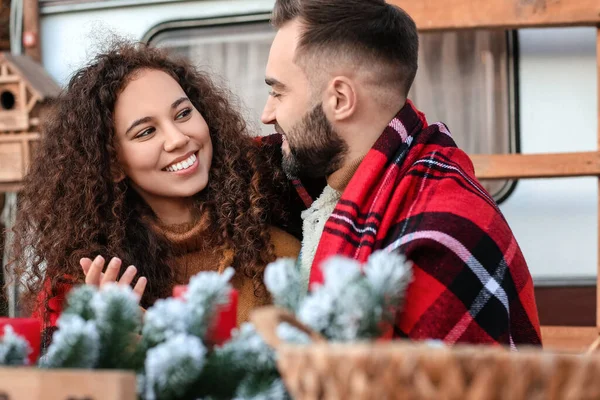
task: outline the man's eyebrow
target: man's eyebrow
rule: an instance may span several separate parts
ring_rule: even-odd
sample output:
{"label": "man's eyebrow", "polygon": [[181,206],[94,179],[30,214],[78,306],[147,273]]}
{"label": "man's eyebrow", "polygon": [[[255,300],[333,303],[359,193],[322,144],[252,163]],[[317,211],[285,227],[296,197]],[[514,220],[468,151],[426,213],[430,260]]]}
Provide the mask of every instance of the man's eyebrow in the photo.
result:
{"label": "man's eyebrow", "polygon": [[268,86],[275,87],[282,89],[285,88],[285,85],[276,79],[274,78],[267,77],[265,80],[265,82]]}

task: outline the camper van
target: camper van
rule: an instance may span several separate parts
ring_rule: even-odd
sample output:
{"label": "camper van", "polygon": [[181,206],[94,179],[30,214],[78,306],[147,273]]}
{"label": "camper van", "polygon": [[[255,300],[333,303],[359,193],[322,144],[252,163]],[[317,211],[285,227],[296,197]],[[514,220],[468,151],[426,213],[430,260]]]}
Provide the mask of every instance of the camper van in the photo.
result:
{"label": "camper van", "polygon": [[[597,151],[598,113],[596,55],[596,28],[546,28],[542,29],[445,31],[422,33],[419,71],[410,97],[431,121],[443,121],[448,125],[460,147],[472,154],[515,153],[544,153]],[[238,97],[250,125],[258,135],[272,134],[272,126],[261,126],[259,117],[268,95],[268,88],[264,83],[264,71],[274,31],[268,20],[275,0],[40,0],[40,35],[43,66],[59,85],[65,85],[74,71],[85,63],[113,35],[145,42],[188,57],[198,66],[215,74]],[[499,180],[483,182],[498,202],[522,249],[534,279],[542,325],[595,325],[595,290],[598,259],[598,179],[593,177],[555,179]]]}

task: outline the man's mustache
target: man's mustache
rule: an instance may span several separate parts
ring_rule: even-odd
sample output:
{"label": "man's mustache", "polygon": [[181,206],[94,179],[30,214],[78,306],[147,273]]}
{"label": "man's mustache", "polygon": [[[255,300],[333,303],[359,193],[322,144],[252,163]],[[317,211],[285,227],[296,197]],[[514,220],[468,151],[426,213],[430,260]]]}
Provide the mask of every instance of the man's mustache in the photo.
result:
{"label": "man's mustache", "polygon": [[286,135],[285,131],[281,128],[279,124],[276,123],[274,126],[275,129],[277,133],[282,135],[285,136],[286,136]]}

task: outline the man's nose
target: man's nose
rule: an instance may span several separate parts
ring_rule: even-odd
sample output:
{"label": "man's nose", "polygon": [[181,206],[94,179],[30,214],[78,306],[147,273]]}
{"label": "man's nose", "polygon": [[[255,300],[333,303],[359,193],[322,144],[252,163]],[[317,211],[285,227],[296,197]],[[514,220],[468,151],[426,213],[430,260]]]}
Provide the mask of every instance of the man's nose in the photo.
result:
{"label": "man's nose", "polygon": [[261,116],[261,121],[263,124],[270,125],[275,123],[276,122],[275,115],[275,109],[272,103],[273,99],[270,95],[265,105],[263,112]]}

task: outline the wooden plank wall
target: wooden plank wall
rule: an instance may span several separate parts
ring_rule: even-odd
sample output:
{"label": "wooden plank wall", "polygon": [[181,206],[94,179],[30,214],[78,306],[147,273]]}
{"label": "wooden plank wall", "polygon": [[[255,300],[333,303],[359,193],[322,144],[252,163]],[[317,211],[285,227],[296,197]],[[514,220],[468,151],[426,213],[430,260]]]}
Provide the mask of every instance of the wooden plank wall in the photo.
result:
{"label": "wooden plank wall", "polygon": [[535,286],[535,297],[538,309],[539,318],[542,325],[556,326],[581,326],[596,327],[596,284],[571,286],[566,285],[546,286]]}
{"label": "wooden plank wall", "polygon": [[600,2],[596,0],[487,0],[483,1],[469,0],[388,0],[388,3],[395,4],[404,9],[415,21],[419,29],[423,31],[486,28],[493,28],[514,29],[530,27],[569,26],[595,26],[600,24]]}

